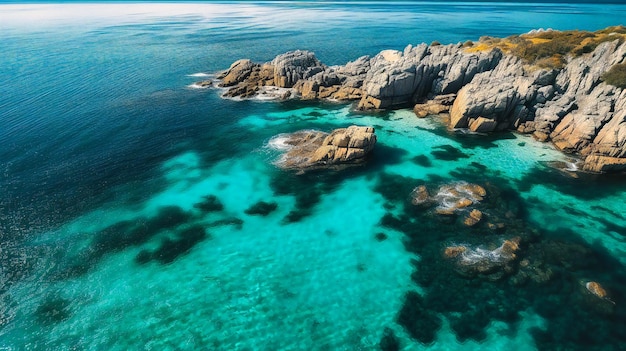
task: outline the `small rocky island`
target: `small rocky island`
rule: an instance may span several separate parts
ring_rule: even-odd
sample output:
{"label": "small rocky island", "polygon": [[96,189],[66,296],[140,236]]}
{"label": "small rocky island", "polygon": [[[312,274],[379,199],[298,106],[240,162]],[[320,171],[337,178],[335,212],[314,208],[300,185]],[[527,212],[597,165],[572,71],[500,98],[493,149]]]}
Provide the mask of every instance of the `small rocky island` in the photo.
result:
{"label": "small rocky island", "polygon": [[504,38],[481,37],[479,41],[445,45],[437,43],[408,46],[402,51],[385,50],[373,57],[364,56],[344,65],[328,66],[319,61],[312,52],[299,50],[279,55],[269,63],[255,63],[247,59],[237,61],[218,76],[220,86],[228,89],[223,96],[244,98],[259,97],[282,99],[295,98],[306,100],[326,99],[336,101],[354,102],[358,110],[375,110],[412,107],[418,117],[440,114],[446,116],[450,128],[463,128],[472,132],[487,133],[508,130],[531,134],[538,140],[551,142],[561,151],[580,155],[583,161],[582,170],[597,173],[626,171],[626,51],[626,27],[617,26],[594,32],[541,30]]}
{"label": "small rocky island", "polygon": [[372,150],[376,142],[376,136],[373,127],[350,126],[350,127],[336,129],[329,134],[321,131],[311,130],[305,130],[287,134],[281,134],[271,139],[269,144],[279,150],[286,151],[276,163],[280,168],[301,171],[323,168],[336,168],[359,164],[363,162]]}

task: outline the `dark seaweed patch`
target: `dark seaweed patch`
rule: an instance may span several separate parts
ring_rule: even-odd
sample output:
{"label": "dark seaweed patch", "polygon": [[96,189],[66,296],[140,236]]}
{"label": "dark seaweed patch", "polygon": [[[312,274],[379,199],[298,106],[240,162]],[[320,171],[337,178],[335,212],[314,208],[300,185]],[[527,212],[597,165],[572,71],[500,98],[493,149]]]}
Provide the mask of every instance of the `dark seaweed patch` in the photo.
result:
{"label": "dark seaweed patch", "polygon": [[399,351],[401,346],[399,339],[395,335],[393,331],[389,328],[385,328],[379,344],[381,351]]}
{"label": "dark seaweed patch", "polygon": [[626,239],[626,228],[625,226],[621,226],[603,218],[598,218],[598,221],[603,224],[607,232],[608,231],[613,232],[618,234],[622,236],[623,239]]}
{"label": "dark seaweed patch", "polygon": [[[491,222],[503,222],[503,230],[488,232],[485,227],[477,231],[464,226],[454,219],[440,217],[427,210],[417,210],[405,197],[418,182],[389,174],[380,174],[377,189],[387,200],[394,211],[383,216],[379,225],[405,233],[403,242],[407,250],[421,257],[411,263],[416,267],[410,278],[424,289],[424,294],[408,293],[397,320],[413,338],[422,343],[431,343],[440,324],[440,317],[446,318],[459,341],[474,340],[485,341],[487,328],[492,321],[503,321],[509,325],[508,334],[515,335],[521,312],[530,310],[542,316],[546,322],[546,330],[534,330],[532,334],[539,350],[620,350],[626,338],[626,304],[600,299],[585,289],[585,282],[597,281],[607,290],[613,301],[626,301],[626,269],[599,245],[589,245],[580,239],[583,234],[566,228],[548,232],[529,226],[526,203],[505,179],[485,175],[474,167],[457,170],[458,179],[480,179],[488,194],[479,207]],[[443,258],[445,246],[463,244],[471,247],[496,248],[503,240],[518,236],[521,240],[517,260],[506,266],[498,274],[485,276],[466,274],[458,269],[454,260]],[[450,180],[434,178],[425,183],[431,190]],[[623,228],[600,221],[610,230],[622,232]],[[575,215],[583,215],[576,210],[565,208]]]}
{"label": "dark seaweed patch", "polygon": [[202,201],[198,203],[194,204],[194,208],[196,208],[204,212],[213,212],[222,211],[224,207],[223,205],[218,198],[214,195],[207,195],[209,196],[204,196]]}
{"label": "dark seaweed patch", "polygon": [[194,226],[179,233],[178,238],[174,239],[165,238],[157,250],[153,254],[154,259],[163,264],[168,264],[172,262],[180,256],[187,254],[195,245],[207,238],[207,235],[203,227],[199,226]]}
{"label": "dark seaweed patch", "polygon": [[373,151],[372,151],[367,163],[367,171],[374,172],[382,170],[385,166],[397,164],[403,162],[408,153],[405,149],[389,146],[379,142],[375,146]]}
{"label": "dark seaweed patch", "polygon": [[313,213],[314,208],[321,200],[322,195],[333,192],[344,180],[346,176],[349,177],[359,171],[356,169],[346,169],[340,172],[323,170],[313,171],[298,175],[290,172],[276,171],[269,184],[276,195],[291,195],[295,196],[295,208],[288,214],[284,220],[285,224],[299,221]]}
{"label": "dark seaweed patch", "polygon": [[53,324],[60,322],[67,319],[71,316],[70,308],[70,304],[69,300],[63,298],[55,295],[46,297],[43,301],[37,308],[35,312],[36,317],[39,322],[46,325]]}
{"label": "dark seaweed patch", "polygon": [[425,155],[419,155],[412,158],[412,162],[423,167],[432,167],[432,161]]}
{"label": "dark seaweed patch", "polygon": [[278,205],[276,202],[269,202],[259,201],[247,209],[245,211],[246,214],[253,215],[257,215],[266,216],[268,215],[277,209]]}
{"label": "dark seaweed patch", "polygon": [[294,223],[298,222],[307,217],[311,214],[311,210],[307,209],[294,209],[287,214],[283,220],[283,223]]}
{"label": "dark seaweed patch", "polygon": [[574,208],[570,206],[564,206],[563,209],[567,214],[577,217],[588,217],[588,214],[580,210]]}
{"label": "dark seaweed patch", "polygon": [[318,111],[313,111],[309,112],[303,115],[306,115],[304,116],[319,117],[323,117],[324,115],[324,114]]}
{"label": "dark seaweed patch", "polygon": [[603,206],[593,205],[595,206],[591,206],[591,209],[594,210],[598,211],[602,211],[611,215],[615,217],[620,219],[624,219],[624,217],[616,212]]}
{"label": "dark seaweed patch", "polygon": [[162,240],[160,245],[155,251],[151,252],[147,250],[141,250],[135,258],[136,263],[144,264],[155,260],[162,264],[169,264],[176,260],[177,258],[186,254],[196,245],[208,237],[203,226],[193,226],[180,232],[175,239],[165,238]]}
{"label": "dark seaweed patch", "polygon": [[98,263],[102,257],[109,253],[120,251],[128,247],[141,245],[149,240],[164,230],[171,230],[187,222],[192,218],[190,214],[184,211],[178,206],[167,206],[159,209],[156,216],[148,218],[144,217],[131,221],[122,221],[112,225],[95,234],[90,245],[76,256],[69,265],[64,267],[53,275],[53,279],[66,279],[87,273],[90,269]]}
{"label": "dark seaweed patch", "polygon": [[450,145],[441,145],[439,146],[433,147],[433,151],[431,151],[431,155],[433,155],[436,159],[446,161],[456,161],[463,158],[469,158],[469,155],[461,151],[461,150]]}
{"label": "dark seaweed patch", "polygon": [[125,221],[117,223],[96,234],[92,246],[93,254],[103,254],[113,251],[118,251],[127,247],[144,243],[162,230],[173,228],[186,222],[192,217],[177,206],[168,206],[160,208],[156,216],[149,218],[141,218],[135,221]]}
{"label": "dark seaweed patch", "polygon": [[377,183],[374,190],[380,194],[386,199],[390,201],[402,203],[409,200],[409,195],[413,189],[420,183],[420,180],[413,178],[387,173],[380,173]]}
{"label": "dark seaweed patch", "polygon": [[141,250],[135,257],[135,262],[139,264],[145,264],[149,262],[153,259],[153,255],[151,251],[147,250],[143,249],[145,250]]}
{"label": "dark seaweed patch", "polygon": [[602,175],[582,173],[577,173],[578,178],[569,177],[558,170],[545,165],[538,165],[530,171],[526,173],[519,183],[519,190],[523,192],[529,191],[540,179],[540,184],[549,188],[554,189],[562,193],[568,194],[586,200],[597,199],[613,195],[617,193],[621,193],[626,186],[626,178],[620,175],[614,175],[606,174]]}
{"label": "dark seaweed patch", "polygon": [[241,219],[233,217],[234,218],[227,218],[218,220],[207,224],[206,227],[210,228],[211,227],[217,227],[222,226],[231,225],[238,229],[241,229],[244,223],[245,222]]}
{"label": "dark seaweed patch", "polygon": [[387,234],[383,233],[384,232],[380,232],[375,234],[375,239],[380,242],[384,241],[388,238]]}
{"label": "dark seaweed patch", "polygon": [[488,167],[480,163],[473,161],[468,165],[480,171],[484,172],[484,171],[488,170]]}
{"label": "dark seaweed patch", "polygon": [[442,322],[438,315],[426,306],[421,296],[415,292],[410,291],[406,294],[404,303],[397,317],[397,321],[407,332],[412,338],[424,344],[430,344],[434,342],[437,331],[441,328]]}

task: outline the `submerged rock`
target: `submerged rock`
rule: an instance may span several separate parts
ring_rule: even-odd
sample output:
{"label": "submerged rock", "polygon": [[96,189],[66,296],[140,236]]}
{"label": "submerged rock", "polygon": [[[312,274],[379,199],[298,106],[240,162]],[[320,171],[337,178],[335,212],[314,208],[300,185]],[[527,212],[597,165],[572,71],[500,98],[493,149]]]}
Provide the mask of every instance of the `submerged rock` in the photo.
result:
{"label": "submerged rock", "polygon": [[473,209],[467,216],[464,221],[465,226],[473,226],[477,224],[481,221],[483,215],[482,212],[476,209]]}
{"label": "submerged rock", "polygon": [[513,273],[513,268],[510,264],[517,259],[517,253],[519,250],[520,237],[504,240],[500,246],[493,250],[489,250],[479,247],[471,249],[465,246],[451,246],[446,248],[444,252],[445,257],[451,259],[455,259],[455,270],[461,275],[470,277],[477,276],[481,276],[491,280],[498,280],[507,275]]}
{"label": "submerged rock", "polygon": [[598,297],[603,299],[607,297],[607,293],[606,291],[599,283],[591,281],[592,282],[587,282],[585,285],[586,289],[594,295]]}
{"label": "submerged rock", "polygon": [[373,149],[376,142],[376,135],[373,127],[349,126],[351,127],[337,129],[328,134],[320,131],[308,130],[279,135],[270,140],[270,146],[287,152],[275,163],[280,167],[286,169],[304,170],[320,168],[332,168],[338,166],[363,163],[366,157]]}
{"label": "submerged rock", "polygon": [[480,185],[462,182],[440,186],[438,193],[432,198],[439,204],[436,209],[436,213],[444,215],[451,215],[456,213],[461,210],[465,209],[474,204],[483,200],[484,196],[486,196],[486,190]]}
{"label": "submerged rock", "polygon": [[431,201],[430,195],[426,186],[422,185],[420,185],[413,190],[411,194],[411,201],[413,205],[426,205],[430,204],[432,200]]}
{"label": "submerged rock", "polygon": [[462,254],[468,250],[466,246],[449,246],[451,247],[446,247],[444,251],[444,256],[447,258],[454,258]]}
{"label": "submerged rock", "polygon": [[256,215],[267,216],[278,208],[278,204],[275,202],[268,202],[260,201],[254,204],[244,211],[247,214],[252,215]]}
{"label": "submerged rock", "polygon": [[608,315],[609,314],[613,314],[615,310],[616,304],[613,300],[611,300],[606,290],[598,283],[594,281],[585,282],[582,296],[585,307],[599,313]]}
{"label": "submerged rock", "polygon": [[194,83],[194,86],[201,88],[207,88],[213,86],[213,81],[211,80],[204,80],[202,81],[201,81]]}

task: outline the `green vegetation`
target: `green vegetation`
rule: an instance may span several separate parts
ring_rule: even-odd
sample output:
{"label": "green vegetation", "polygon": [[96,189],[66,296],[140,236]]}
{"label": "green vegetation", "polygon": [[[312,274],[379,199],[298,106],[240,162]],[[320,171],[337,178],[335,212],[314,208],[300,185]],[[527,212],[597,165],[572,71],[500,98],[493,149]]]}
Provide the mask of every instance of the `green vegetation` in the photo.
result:
{"label": "green vegetation", "polygon": [[529,34],[516,35],[505,38],[481,37],[479,43],[467,48],[470,53],[498,48],[506,53],[515,55],[524,60],[527,64],[543,68],[560,68],[564,66],[567,56],[578,56],[591,52],[599,45],[604,42],[618,40],[622,42],[626,37],[626,26],[614,26],[596,32],[580,31],[547,31]]}
{"label": "green vegetation", "polygon": [[621,88],[626,88],[626,62],[621,64],[617,64],[611,67],[601,78],[608,84]]}

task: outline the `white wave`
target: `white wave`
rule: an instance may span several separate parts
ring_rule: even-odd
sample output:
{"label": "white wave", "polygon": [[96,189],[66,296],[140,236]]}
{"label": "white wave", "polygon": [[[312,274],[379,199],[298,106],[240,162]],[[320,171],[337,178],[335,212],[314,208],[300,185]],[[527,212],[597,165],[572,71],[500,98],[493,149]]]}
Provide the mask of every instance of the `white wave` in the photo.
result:
{"label": "white wave", "polygon": [[211,74],[200,72],[198,73],[189,74],[186,76],[191,77],[210,77],[211,75]]}
{"label": "white wave", "polygon": [[211,87],[209,86],[203,86],[196,83],[194,83],[189,85],[188,84],[187,88],[196,89],[207,89]]}
{"label": "white wave", "polygon": [[571,172],[577,172],[579,169],[578,164],[574,162],[567,162],[566,160],[565,164],[566,164],[565,170]]}
{"label": "white wave", "polygon": [[278,134],[270,139],[267,144],[268,147],[275,150],[284,151],[290,150],[293,146],[287,143],[290,137],[289,134]]}
{"label": "white wave", "polygon": [[493,250],[493,251],[481,248],[474,248],[476,249],[466,251],[462,253],[460,263],[466,265],[472,265],[477,264],[488,261],[491,262],[500,262],[504,260],[504,258],[500,249],[500,248]]}
{"label": "white wave", "polygon": [[[257,94],[251,97],[242,98],[241,96],[231,97],[225,95],[230,88],[228,87],[221,87],[217,86],[220,91],[220,97],[227,100],[240,101],[245,101],[243,100],[258,102],[268,102],[289,100],[295,98],[295,90],[288,88],[282,88],[270,86],[268,87],[261,87],[257,93]],[[291,92],[289,96],[285,97],[287,92]],[[214,86],[216,86],[215,81],[214,82]]]}

